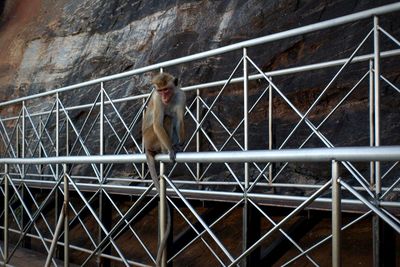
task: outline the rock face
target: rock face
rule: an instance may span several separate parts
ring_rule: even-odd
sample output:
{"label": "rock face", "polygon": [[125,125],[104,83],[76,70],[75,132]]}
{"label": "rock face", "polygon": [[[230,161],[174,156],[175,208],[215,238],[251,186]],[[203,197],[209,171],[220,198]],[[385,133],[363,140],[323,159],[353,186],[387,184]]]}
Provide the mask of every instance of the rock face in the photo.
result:
{"label": "rock face", "polygon": [[[47,91],[185,56],[327,20],[398,1],[392,0],[326,0],[322,1],[304,0],[218,0],[164,0],[7,0],[0,2],[0,102]],[[328,90],[308,114],[307,118],[317,125],[329,117],[319,129],[329,141],[312,136],[304,147],[345,146],[369,146],[369,76],[365,77],[357,88],[331,116],[330,113],[336,106],[368,71],[368,62],[349,65],[330,86]],[[340,59],[349,57],[372,28],[372,18],[326,30],[284,39],[248,48],[248,55],[263,72],[271,72],[287,68]],[[340,65],[335,67],[294,74],[273,76],[273,82],[296,109],[298,114],[275,89],[273,96],[273,148],[299,148],[312,132],[303,122],[291,135],[300,119],[299,113],[305,113],[340,69]],[[235,140],[242,144],[244,137],[243,128],[239,127],[232,140],[229,136],[241,122],[243,115],[243,87],[239,82],[227,87],[212,110],[219,115],[220,121],[209,115],[202,127],[214,143],[202,139],[201,146],[202,151],[227,150],[242,150]],[[171,67],[165,69],[180,78],[182,87],[227,79],[241,59],[242,50]],[[249,133],[249,149],[267,149],[269,145],[268,136],[268,97],[258,98],[269,84],[262,78],[249,82]],[[400,145],[400,97],[397,91],[382,80],[381,101],[381,145]],[[330,177],[330,164],[290,164],[275,182],[286,183],[319,184]],[[149,92],[149,72],[119,81],[105,83],[106,90],[113,99]],[[94,86],[63,94],[61,98],[66,107],[93,102],[99,90]],[[399,85],[399,60],[384,58],[381,67],[382,73],[393,85]],[[380,18],[380,22],[383,28],[396,38],[400,40],[400,12]],[[224,166],[213,166],[205,175],[206,179],[213,181],[233,178]],[[202,91],[201,117],[207,113],[207,106],[212,103],[222,86]],[[87,125],[82,134],[94,155],[99,153],[98,129],[89,135]],[[48,111],[54,101],[49,98],[28,103],[30,112]],[[107,153],[113,153],[119,142],[107,127],[105,144]],[[119,104],[118,109],[122,116],[132,118],[133,110],[138,110],[139,104]],[[309,191],[284,187],[264,190],[276,193],[306,195]],[[1,118],[20,113],[20,105],[0,107]],[[69,116],[80,126],[86,118],[87,111],[70,111]],[[230,229],[226,227],[224,235],[239,253],[241,246]],[[363,55],[373,53],[371,36],[356,55]],[[381,46],[384,51],[398,49],[390,40],[382,35]],[[91,166],[76,166],[74,170],[78,175],[93,175]],[[400,169],[396,167],[385,180],[384,187],[399,177]],[[118,118],[110,119],[117,132],[126,130]],[[361,173],[369,178],[369,163],[358,166]],[[251,164],[250,175],[252,180],[259,176],[260,171]],[[194,266],[198,258],[190,257],[180,265]],[[238,179],[243,180],[242,163],[231,167],[239,172]],[[197,127],[188,116],[189,137]],[[398,192],[388,195],[385,200],[398,200]],[[188,105],[195,99],[195,91],[189,91]],[[238,211],[233,220],[239,230],[240,215]],[[133,130],[140,144],[140,126]],[[132,174],[120,169],[115,172],[125,177]],[[257,70],[249,64],[249,74],[258,74]],[[234,77],[242,76],[243,67],[239,67]],[[140,227],[149,227],[152,223],[145,221]],[[188,150],[195,151],[193,139]],[[275,174],[282,165],[277,164],[274,168]],[[95,114],[87,119],[95,122]],[[199,267],[211,263],[200,262]],[[346,177],[351,177],[348,172],[343,171]],[[54,127],[48,131],[54,134]]]}
{"label": "rock face", "polygon": [[[131,1],[17,0],[3,2],[0,35],[0,88],[2,101],[46,91],[108,75],[114,74],[197,53],[242,41],[307,25],[390,3],[396,1],[263,1],[259,0],[245,1]],[[264,72],[348,57],[372,27],[372,18],[321,32],[298,36],[249,48],[248,54]],[[335,146],[369,145],[368,100],[368,83],[366,80],[361,86],[321,128]],[[340,67],[317,71],[274,77],[274,82],[299,111],[306,112]],[[240,59],[240,51],[185,64],[178,65],[167,70],[178,75],[183,86],[226,79]],[[293,138],[286,142],[286,138],[299,120],[299,115],[274,92],[274,147],[298,147],[311,132],[303,123],[296,131]],[[308,115],[315,123],[320,122],[368,69],[368,63],[347,68]],[[396,109],[400,103],[395,90],[385,85],[382,90],[382,145],[399,144],[399,115]],[[225,124],[234,129],[242,115],[242,85],[231,85],[215,106],[215,111],[221,115]],[[268,102],[264,99],[250,115],[250,149],[263,149],[268,147],[267,131]],[[133,78],[135,82],[109,93],[114,97],[132,95],[148,91],[148,75]],[[91,102],[97,87],[87,89],[61,96],[67,105]],[[215,119],[208,119],[203,126],[207,132],[221,147],[227,137],[220,125]],[[399,16],[391,15],[381,19],[382,26],[394,36],[399,36]],[[390,60],[382,62],[382,70],[395,85],[398,80],[398,62]],[[250,106],[255,102],[267,83],[261,79],[250,83]],[[357,55],[371,54],[372,39],[368,40]],[[216,93],[212,90],[201,92],[207,103],[211,103]],[[327,146],[313,136],[306,146],[316,147]],[[41,101],[31,108],[37,111],[48,108],[49,104]],[[383,50],[395,49],[394,45],[387,41],[382,41]],[[211,145],[204,141],[202,150],[214,150]],[[225,149],[240,149],[229,141]],[[239,129],[237,138],[243,140],[243,131]],[[3,115],[14,109],[9,107],[1,111]],[[249,74],[256,74],[256,70],[250,66]],[[79,121],[80,113],[70,115]],[[121,113],[129,112],[123,105]],[[234,76],[241,76],[241,68]],[[97,143],[96,137],[87,137]],[[195,97],[191,93],[190,102]],[[207,111],[203,106],[203,114]]]}
{"label": "rock face", "polygon": [[[27,95],[100,77],[196,53],[241,41],[337,17],[395,1],[320,1],[316,3],[312,1],[164,1],[83,1],[20,0],[5,2],[15,2],[4,12],[1,33],[1,88],[11,90],[17,96]],[[321,59],[327,60],[345,56],[345,52],[353,47],[355,42],[363,34],[353,30],[353,25],[330,31],[324,39],[311,35],[311,42],[302,37],[273,44],[259,57],[264,71],[310,62],[306,55],[314,53],[312,60],[316,62]],[[224,68],[217,59],[204,66],[200,67],[200,74],[212,82]],[[189,81],[200,75],[187,70],[180,75]],[[398,21],[392,20],[388,25],[396,31],[395,26]],[[9,94],[5,94],[3,100],[9,98]],[[255,48],[256,53],[263,50]]]}

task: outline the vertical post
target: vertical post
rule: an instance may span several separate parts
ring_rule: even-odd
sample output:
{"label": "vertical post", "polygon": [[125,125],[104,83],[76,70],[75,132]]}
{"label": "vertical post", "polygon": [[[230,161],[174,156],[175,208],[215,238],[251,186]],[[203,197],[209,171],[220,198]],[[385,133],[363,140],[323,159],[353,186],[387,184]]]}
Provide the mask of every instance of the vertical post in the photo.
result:
{"label": "vertical post", "polygon": [[[26,143],[26,116],[27,118],[26,109],[26,103],[27,102],[23,101],[22,106],[23,106],[22,119],[22,132],[21,143],[22,141],[21,148],[21,153],[20,157],[25,158],[26,152],[25,141]],[[30,199],[27,195],[25,186],[22,186],[21,193],[22,198],[27,208],[30,209],[31,204],[31,200]],[[20,209],[22,210],[21,223],[22,227],[25,228],[29,221],[29,219],[27,215],[27,211],[24,211],[24,209]],[[31,238],[26,236],[23,241],[23,245],[21,245],[25,248],[31,248]],[[22,175],[21,179],[23,184],[25,183],[25,179],[26,173],[25,166],[26,165],[22,164],[21,169]],[[28,231],[30,230],[25,230]]]}
{"label": "vertical post", "polygon": [[[99,196],[99,209],[100,219],[106,229],[111,229],[112,208],[106,198],[104,192],[100,189]],[[100,116],[99,143],[100,141],[99,148],[99,155],[104,156],[104,117],[105,116],[104,111],[104,90],[105,90],[103,81],[101,82],[100,95]],[[102,258],[100,252],[98,260],[100,266],[106,267],[111,266],[111,261],[107,258]],[[100,177],[100,183],[103,184],[107,181],[104,176],[104,163],[100,163],[100,171],[99,169]],[[99,243],[105,238],[105,234],[99,226]],[[106,254],[111,254],[111,248],[109,245],[103,252]]]}
{"label": "vertical post", "polygon": [[[104,146],[103,139],[104,130],[103,127],[103,118],[104,120],[103,114],[104,108],[103,104],[104,104],[103,82],[101,82],[100,89],[100,109],[99,114],[100,112],[99,133],[99,155],[103,155],[103,144]],[[103,223],[105,219],[105,207],[103,191],[101,190],[100,189],[99,196],[99,215],[101,223]],[[99,173],[100,177],[100,184],[104,184],[103,175],[103,167],[104,167],[103,163],[100,163],[100,168]],[[104,263],[100,251],[98,254],[97,260],[98,266],[106,265],[105,261]],[[97,227],[99,228],[98,237],[99,243],[101,242],[104,235],[100,226]]]}
{"label": "vertical post", "polygon": [[[147,164],[143,163],[142,164],[142,169],[141,178],[144,179],[145,177],[145,165]],[[144,120],[145,110],[145,106],[142,112],[142,121]],[[142,152],[146,151],[145,150],[143,138],[142,139]],[[146,100],[143,97],[142,101],[142,105],[145,105]]]}
{"label": "vertical post", "polygon": [[64,267],[68,267],[69,265],[69,205],[69,188],[68,184],[67,168],[66,164],[63,164],[64,187],[64,201],[63,205],[64,209],[63,209],[65,213],[64,214]]}
{"label": "vertical post", "polygon": [[[160,209],[159,218],[159,230],[160,236],[159,240],[163,240],[165,235],[166,217],[166,205],[165,207],[166,201],[166,197],[165,192],[166,194],[165,187],[165,181],[163,177],[165,170],[165,166],[163,162],[160,162],[160,182],[159,180],[160,185],[159,200],[160,198],[159,205],[159,211]],[[162,267],[166,267],[166,253],[166,249],[162,252],[161,265]],[[164,72],[164,68],[160,68],[160,73]]]}
{"label": "vertical post", "polygon": [[339,179],[339,167],[338,162],[334,160],[332,163],[332,267],[341,267],[341,195]]}
{"label": "vertical post", "polygon": [[[243,95],[244,99],[244,105],[243,109],[244,119],[244,150],[247,151],[248,149],[248,73],[247,54],[247,50],[245,47],[243,50],[243,55],[244,59],[243,61],[243,65],[244,85],[243,83],[244,91]],[[247,190],[249,186],[248,162],[246,162],[245,165],[244,173],[245,183],[245,189],[246,189],[245,193],[247,193]]]}
{"label": "vertical post", "polygon": [[[273,148],[273,125],[272,120],[273,116],[272,111],[273,113],[272,102],[272,96],[273,98],[272,91],[272,87],[270,83],[268,88],[269,92],[269,110],[268,115],[269,113],[268,128],[269,132],[268,137],[269,150],[272,150]],[[270,162],[269,171],[269,183],[272,183],[273,177],[273,167],[272,162]],[[272,77],[269,78],[272,80]]]}
{"label": "vertical post", "polygon": [[[21,137],[22,141],[21,148],[21,153],[20,157],[24,158],[25,156],[25,124],[26,110],[25,101],[23,101],[22,120],[22,130]],[[25,174],[25,167],[26,166],[22,165],[22,179],[24,178]]]}
{"label": "vertical post", "polygon": [[[103,82],[101,82],[100,101],[100,133],[99,139],[100,143],[99,146],[100,148],[99,155],[104,155],[104,89]],[[100,163],[100,177],[101,183],[104,183],[104,179],[103,175],[104,175],[103,171],[104,167],[104,163]]]}
{"label": "vertical post", "polygon": [[[60,145],[59,140],[60,136],[59,135],[60,125],[59,94],[57,91],[56,96],[56,107],[55,105],[56,112],[55,117],[56,115],[56,127],[55,131],[56,131],[55,135],[56,139],[55,142],[56,152],[55,150],[56,157],[60,157],[60,150],[59,152]],[[57,223],[60,219],[58,215],[65,211],[62,210],[62,204],[60,208],[60,195],[58,190],[56,190],[55,193],[55,219],[54,221],[57,225],[56,221]],[[61,179],[60,176],[59,164],[56,164],[55,168],[56,176],[56,180]],[[60,257],[62,253],[61,250],[58,250],[57,246],[55,247],[56,251],[56,254]],[[57,226],[56,224],[56,228],[57,230]]]}
{"label": "vertical post", "polygon": [[[199,124],[200,120],[200,98],[199,100],[200,95],[200,91],[201,90],[197,89],[196,94],[196,119]],[[199,152],[200,150],[200,134],[199,130],[196,134],[196,152]],[[200,167],[201,169],[200,163],[196,163],[196,179],[199,183],[200,177]]]}
{"label": "vertical post", "polygon": [[[163,240],[166,234],[166,231],[165,233],[167,223],[166,221],[167,217],[166,210],[166,188],[164,176],[165,168],[164,162],[160,162],[160,185],[159,200],[160,198],[159,205],[159,230],[160,236],[159,240]],[[162,253],[161,263],[161,267],[166,267],[167,265],[167,248],[165,247]]]}
{"label": "vertical post", "polygon": [[[374,75],[373,64],[373,60],[370,60],[369,63],[370,72],[369,77],[369,120],[370,128],[370,146],[373,147],[375,143],[374,142],[375,135],[374,134],[375,129],[374,124]],[[370,164],[370,188],[372,189],[375,183],[374,181],[375,177],[375,165],[373,161],[371,161]]]}
{"label": "vertical post", "polygon": [[8,250],[9,252],[8,245],[8,219],[9,213],[8,207],[9,201],[9,185],[8,187],[9,180],[8,182],[9,176],[9,168],[8,164],[5,164],[4,186],[4,231],[3,235],[4,247],[4,263],[5,267],[8,261]]}
{"label": "vertical post", "polygon": [[[374,134],[375,138],[375,146],[380,146],[380,53],[379,30],[379,24],[378,26],[379,21],[377,15],[374,18],[374,90],[374,108],[375,130]],[[375,186],[377,198],[381,193],[381,182],[380,163],[378,160],[375,165],[375,173],[376,181],[375,179],[376,187]]]}
{"label": "vertical post", "polygon": [[[378,147],[380,144],[380,59],[379,26],[379,20],[376,15],[374,18],[374,145]],[[381,266],[381,261],[380,257],[381,255],[381,249],[382,243],[380,231],[382,222],[377,215],[373,215],[373,258],[374,266]],[[380,166],[380,162],[376,161],[375,164],[375,203],[379,206],[379,198],[381,193]]]}
{"label": "vertical post", "polygon": [[67,119],[66,120],[66,126],[65,124],[66,134],[65,142],[66,152],[66,156],[69,156],[70,153],[69,148],[70,150],[69,145],[69,123]]}
{"label": "vertical post", "polygon": [[19,127],[20,129],[19,124],[19,122],[17,122],[16,129],[16,138],[15,142],[17,143],[15,143],[16,149],[16,157],[19,158],[20,154],[20,143],[19,130],[20,132]]}
{"label": "vertical post", "polygon": [[[65,186],[68,182],[67,177],[67,168],[65,164],[63,164],[64,189],[64,201],[63,205],[64,209],[64,216],[63,214],[64,220],[64,252],[63,250],[64,256],[64,267],[68,267],[69,257],[69,239],[68,222],[69,218],[68,217],[68,205],[64,207],[65,203],[65,199],[67,199],[68,200],[67,205],[69,202],[69,190],[65,191]],[[65,147],[66,151],[65,152],[66,156],[70,156],[69,137],[69,123],[67,118],[66,117],[65,130],[65,135],[66,133],[65,142]]]}
{"label": "vertical post", "polygon": [[[251,214],[249,204],[247,197],[248,192],[247,191],[249,187],[249,166],[248,162],[244,162],[244,194],[243,217],[242,230],[243,246],[242,248],[245,252],[249,246],[251,235],[249,227],[251,225],[250,221]],[[244,146],[244,151],[248,151],[248,69],[247,52],[247,48],[243,48],[243,105],[244,127],[244,141],[243,148]],[[250,257],[245,257],[242,263],[243,266],[250,266]]]}
{"label": "vertical post", "polygon": [[[59,152],[59,135],[60,125],[59,123],[60,119],[59,104],[59,94],[57,91],[56,96],[56,132],[56,157],[59,157],[60,153]],[[57,163],[56,168],[56,173],[58,179],[59,171],[59,166]]]}
{"label": "vertical post", "polygon": [[[42,156],[42,132],[43,128],[42,121],[42,116],[39,116],[39,144],[38,157],[41,158]],[[38,167],[39,171],[39,175],[41,175],[42,175],[42,166],[40,163]],[[40,176],[40,180],[41,179],[43,178]]]}

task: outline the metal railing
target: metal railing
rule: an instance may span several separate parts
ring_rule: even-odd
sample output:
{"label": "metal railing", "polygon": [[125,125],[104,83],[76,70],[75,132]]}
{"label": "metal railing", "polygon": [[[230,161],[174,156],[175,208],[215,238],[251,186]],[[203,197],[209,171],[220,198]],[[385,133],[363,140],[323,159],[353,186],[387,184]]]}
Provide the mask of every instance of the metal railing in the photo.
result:
{"label": "metal railing", "polygon": [[[351,193],[363,204],[369,207],[370,211],[360,217],[373,212],[400,234],[400,222],[380,206],[360,194],[339,175],[339,162],[348,161],[400,161],[400,146],[365,148],[358,147],[346,148],[325,148],[271,151],[213,152],[178,153],[176,159],[178,163],[199,162],[205,163],[264,162],[332,162],[332,178],[310,196],[305,198],[299,206],[278,223],[273,223],[273,227],[256,242],[241,254],[235,257],[230,253],[212,231],[212,225],[207,225],[185,196],[185,190],[177,188],[173,180],[163,174],[160,175],[170,186],[168,195],[176,194],[184,203],[190,211],[201,223],[204,228],[203,232],[197,233],[196,240],[208,233],[230,261],[226,263],[219,258],[220,264],[232,266],[239,263],[241,259],[248,255],[267,238],[271,236],[275,231],[279,231],[286,235],[282,228],[284,224],[315,201],[321,201],[322,194],[332,188],[332,234],[321,242],[325,242],[332,237],[332,252],[334,264],[340,265],[340,229],[345,229],[355,222],[342,226],[340,218],[341,187]],[[67,173],[67,164],[88,163],[143,163],[146,159],[141,155],[120,155],[116,156],[100,156],[60,157],[36,159],[2,159],[0,164],[5,164],[5,174],[2,180],[5,188],[1,190],[4,195],[4,238],[3,257],[8,260],[8,239],[9,225],[8,220],[10,192],[9,187],[13,189],[18,198],[22,201],[22,197],[17,189],[18,186],[8,173],[9,165],[18,164],[63,164],[63,170],[60,178],[56,181],[57,185],[53,190],[57,188],[64,193],[64,203],[51,247],[47,243],[51,240],[41,239],[50,256],[59,236],[61,227],[64,226],[64,242],[58,241],[59,245],[63,245],[65,249],[65,262],[68,266],[68,251],[71,246],[69,239],[68,230],[70,226],[70,220],[66,211],[71,203],[69,199],[69,191],[77,192],[106,234],[107,238],[101,241],[95,250],[87,252],[94,256],[103,246],[108,237],[117,251],[118,247],[112,240],[117,231],[121,231],[121,225],[126,228],[130,226],[126,218],[139,202],[137,200],[110,230],[106,230],[91,204],[80,191],[78,183]],[[261,212],[265,218],[269,218],[262,210],[256,202],[257,194],[248,193],[247,197],[250,203]],[[118,252],[120,259],[127,265],[140,263],[126,259],[122,253]],[[40,208],[37,213],[31,214],[30,224],[35,224],[36,217],[42,212]],[[288,237],[301,253],[300,255],[306,255],[311,249],[307,251],[303,250],[292,240]],[[156,160],[169,162],[168,155],[158,155]],[[174,208],[179,209],[171,198],[165,196]],[[150,186],[141,197],[149,192]],[[234,206],[242,202],[242,198]],[[104,192],[107,192],[107,188],[103,188]],[[160,184],[165,186],[165,182]],[[194,229],[193,225],[188,222]]]}
{"label": "metal railing", "polygon": [[[201,53],[58,89],[1,103],[0,132],[4,152],[0,164],[4,165],[1,192],[4,198],[4,210],[1,215],[4,222],[4,246],[1,250],[5,262],[9,262],[18,246],[25,242],[32,242],[46,251],[49,265],[57,245],[64,246],[64,262],[68,266],[70,249],[88,254],[80,264],[84,266],[96,260],[108,260],[141,266],[153,265],[155,261],[151,246],[135,224],[143,216],[153,218],[145,212],[158,197],[146,172],[139,130],[141,115],[146,106],[149,94],[122,97],[120,92],[133,85],[134,77],[153,71],[239,50],[242,54],[226,80],[183,86],[183,90],[193,95],[186,108],[186,120],[189,131],[187,143],[183,153],[178,153],[176,163],[164,169],[165,155],[159,155],[155,158],[161,162],[160,174],[165,180],[166,199],[179,217],[180,222],[197,234],[191,240],[168,256],[167,262],[176,261],[197,243],[204,244],[212,260],[222,266],[246,265],[249,256],[277,231],[287,238],[299,254],[282,265],[288,265],[301,257],[316,266],[319,265],[309,252],[332,238],[332,264],[340,266],[340,229],[344,230],[372,213],[399,233],[399,170],[400,148],[397,143],[381,147],[380,128],[382,117],[380,113],[381,81],[398,94],[400,89],[381,72],[381,60],[400,56],[400,49],[381,51],[380,46],[381,34],[397,47],[400,42],[379,25],[378,17],[400,11],[400,3],[385,6],[247,41]],[[267,72],[263,71],[249,55],[249,48],[350,23],[373,18],[373,24],[347,58]],[[368,141],[363,147],[339,148],[322,129],[353,94],[363,88],[368,88],[369,107],[364,108],[370,118]],[[314,205],[332,210],[332,234],[305,250],[281,227],[303,210]],[[274,79],[282,76],[332,68],[339,67],[306,110],[301,111]],[[353,65],[361,73],[359,79],[353,83],[321,121],[315,122],[310,116],[335,82]],[[243,216],[242,248],[229,248],[215,232],[215,227],[240,207]],[[280,142],[274,141],[273,99],[281,100],[299,119]],[[227,91],[238,83],[242,84],[243,118],[227,119],[220,106]],[[219,201],[231,203],[231,207],[211,223],[207,222],[188,199]],[[265,109],[268,117],[266,139],[262,145],[251,139],[252,115]],[[247,231],[250,222],[249,213],[251,208],[270,224],[270,228],[255,240],[250,240]],[[318,162],[317,173],[300,182],[291,180],[290,163],[307,163]],[[277,203],[293,207],[293,211],[279,222],[275,222],[263,209],[263,205],[273,205]],[[364,212],[361,216],[344,226],[340,222],[340,212],[346,210],[339,204]],[[132,195],[137,196],[127,208],[120,208],[115,196]],[[78,103],[70,100],[83,88],[91,103]],[[132,235],[136,255],[127,250],[122,242]],[[307,149],[307,143],[317,139],[325,148]],[[69,231],[78,228],[83,235],[77,240],[70,239]],[[373,51],[360,55],[360,51],[364,52],[369,39],[374,39]],[[15,249],[9,253],[9,234],[13,234]],[[304,126],[310,133],[298,138],[294,137]],[[213,137],[208,128],[208,123],[213,123],[213,128],[219,138]],[[87,222],[88,218],[98,226],[96,233]],[[54,199],[55,216],[47,210]],[[38,188],[47,192],[40,196],[35,193]],[[106,217],[111,209],[114,220]],[[20,111],[12,115],[10,107]],[[165,210],[161,209],[161,218],[165,217]],[[65,242],[58,241],[62,233]],[[81,245],[82,238],[86,240],[86,246]],[[253,81],[259,84],[255,91]],[[68,196],[74,193],[74,202]],[[341,196],[341,186],[346,194]],[[201,227],[192,222],[194,218]]]}

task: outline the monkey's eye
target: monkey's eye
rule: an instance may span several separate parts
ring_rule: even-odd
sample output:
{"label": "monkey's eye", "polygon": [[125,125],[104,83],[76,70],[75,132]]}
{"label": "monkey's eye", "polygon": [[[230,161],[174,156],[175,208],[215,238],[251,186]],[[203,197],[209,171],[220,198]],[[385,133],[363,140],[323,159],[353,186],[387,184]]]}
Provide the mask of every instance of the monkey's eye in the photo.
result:
{"label": "monkey's eye", "polygon": [[159,93],[164,93],[170,90],[172,88],[168,87],[163,88],[159,89],[156,91]]}

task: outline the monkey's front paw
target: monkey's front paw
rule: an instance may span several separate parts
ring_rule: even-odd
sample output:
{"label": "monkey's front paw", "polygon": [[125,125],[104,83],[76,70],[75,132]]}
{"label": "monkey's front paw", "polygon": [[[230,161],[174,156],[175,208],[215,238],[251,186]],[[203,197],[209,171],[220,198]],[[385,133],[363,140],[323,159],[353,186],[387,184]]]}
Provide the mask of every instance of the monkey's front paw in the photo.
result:
{"label": "monkey's front paw", "polygon": [[172,151],[169,151],[169,157],[172,162],[175,162],[176,154],[174,150],[170,150]]}
{"label": "monkey's front paw", "polygon": [[184,147],[184,144],[174,144],[174,146],[173,147],[175,151],[179,152],[183,151]]}

